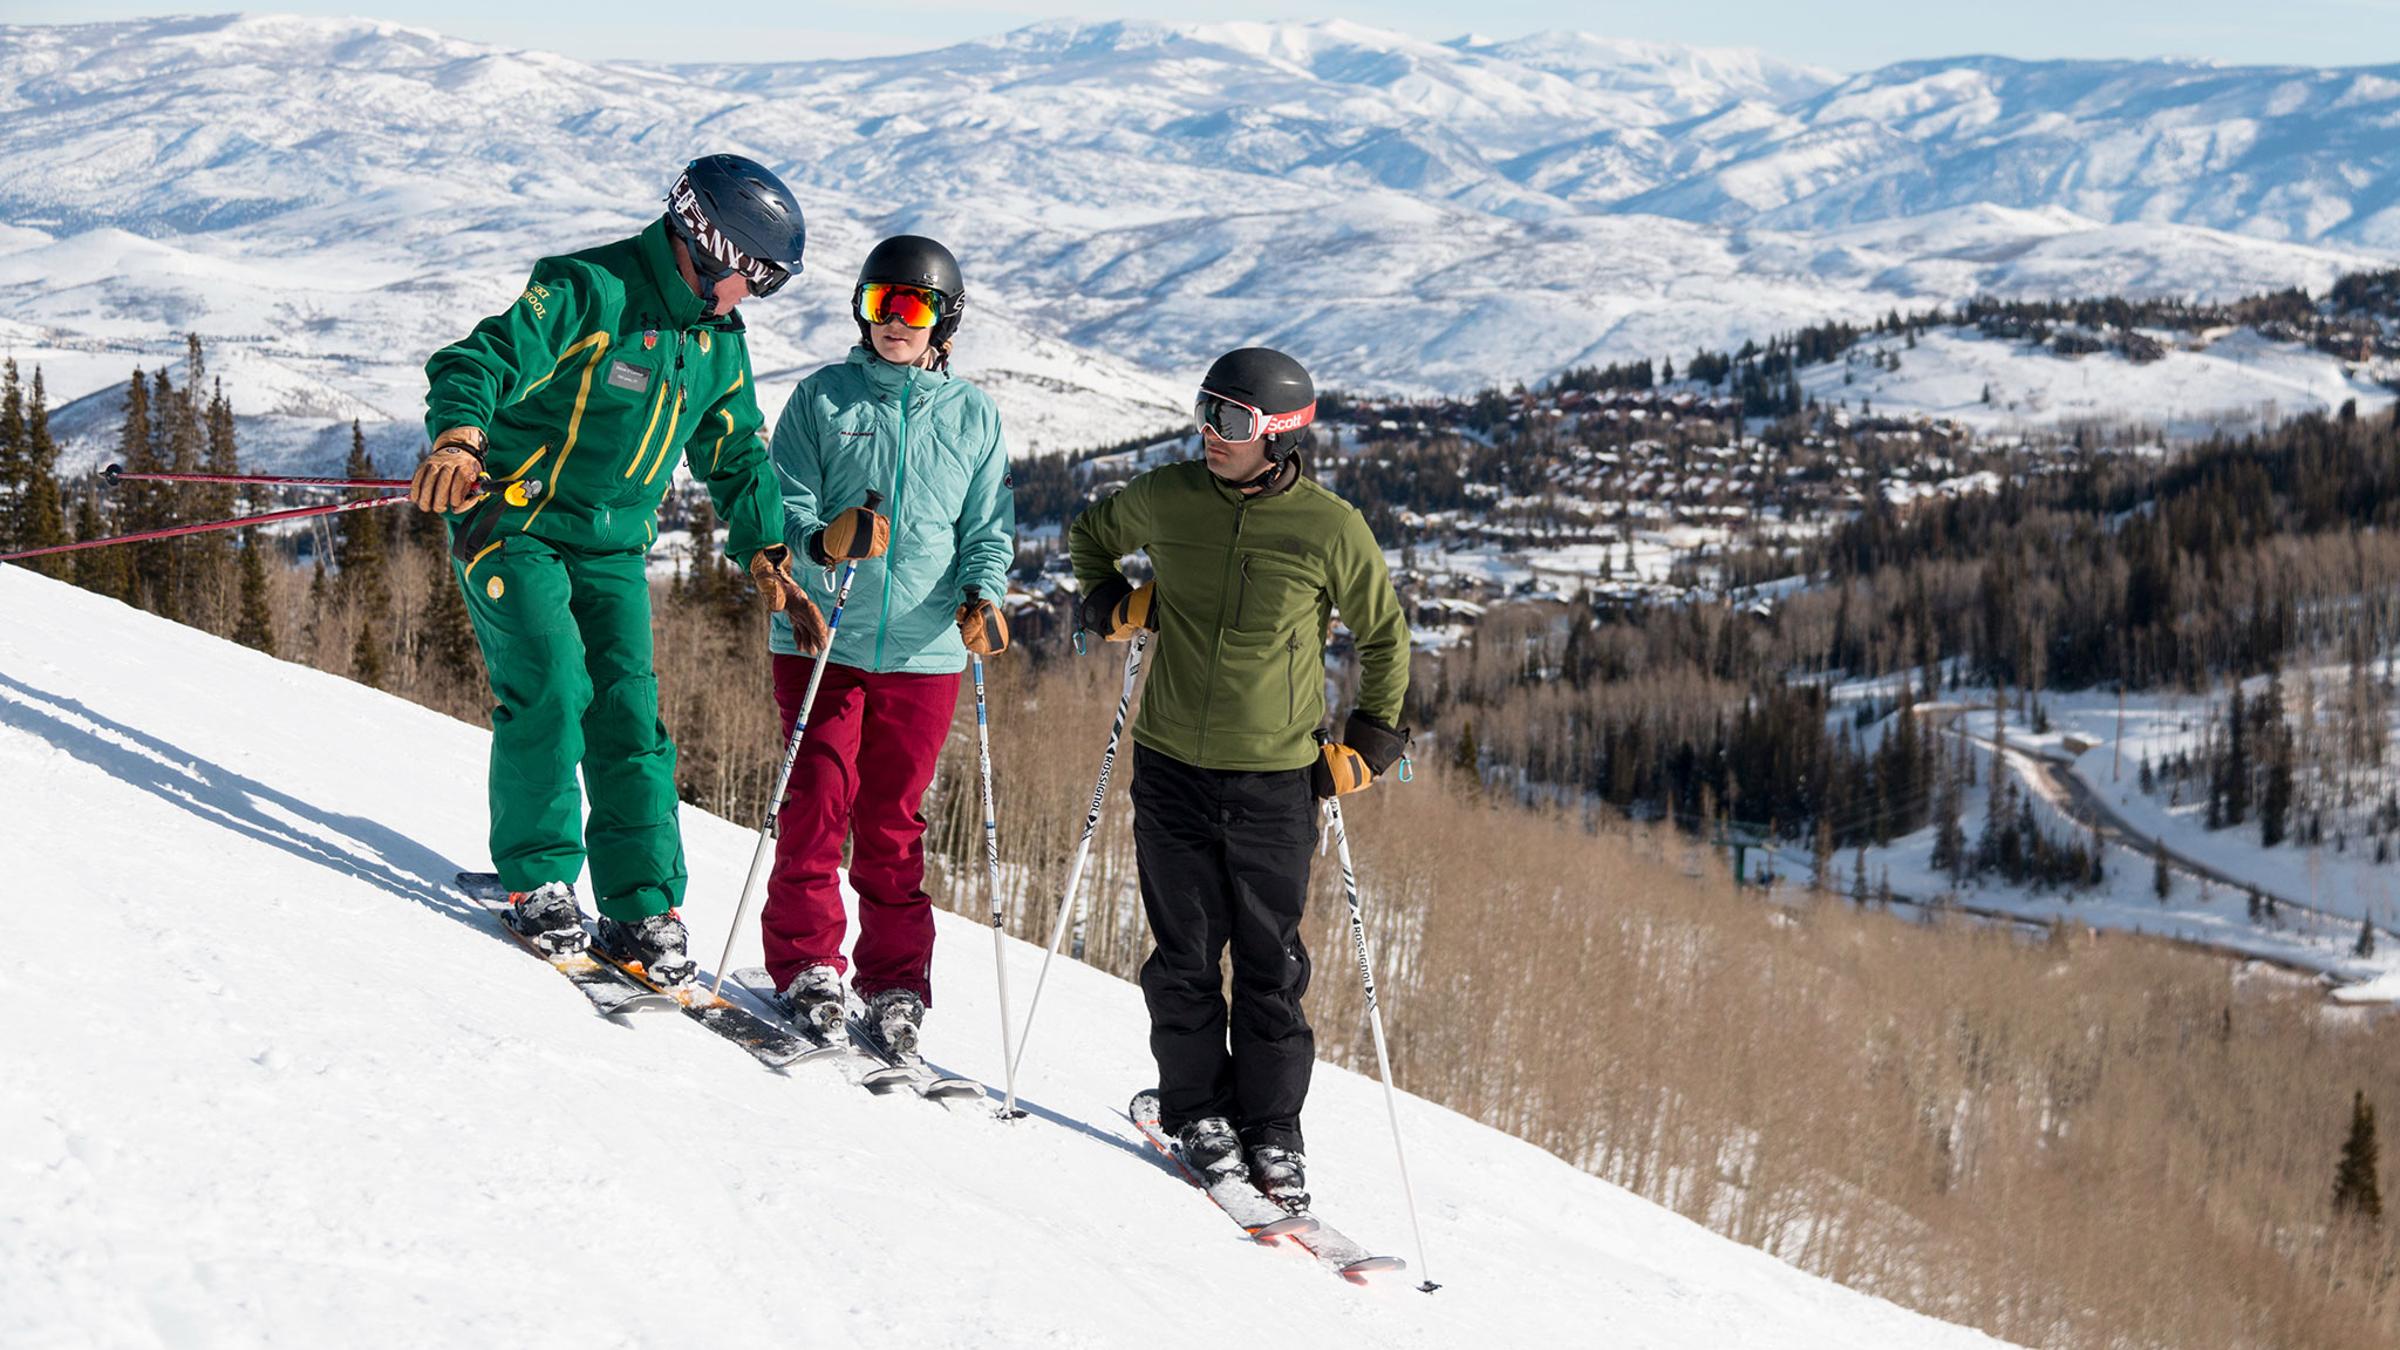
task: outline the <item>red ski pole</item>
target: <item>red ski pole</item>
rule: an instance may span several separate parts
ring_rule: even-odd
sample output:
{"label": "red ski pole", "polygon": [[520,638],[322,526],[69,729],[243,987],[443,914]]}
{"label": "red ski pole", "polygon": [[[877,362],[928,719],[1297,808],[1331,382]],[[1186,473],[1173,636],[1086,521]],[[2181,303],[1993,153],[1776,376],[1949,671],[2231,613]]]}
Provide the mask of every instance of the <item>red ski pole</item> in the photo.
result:
{"label": "red ski pole", "polygon": [[279,521],[332,514],[408,502],[404,494],[281,510],[216,521],[190,524],[16,552],[0,554],[0,562],[4,562],[125,543],[164,539],[206,532],[240,528]]}
{"label": "red ski pole", "polygon": [[160,472],[140,472],[125,470],[121,465],[111,464],[101,471],[100,477],[111,483],[122,481],[150,481],[174,483],[256,485],[298,487],[335,487],[357,489],[406,489],[412,484],[408,479],[364,479],[300,476]]}

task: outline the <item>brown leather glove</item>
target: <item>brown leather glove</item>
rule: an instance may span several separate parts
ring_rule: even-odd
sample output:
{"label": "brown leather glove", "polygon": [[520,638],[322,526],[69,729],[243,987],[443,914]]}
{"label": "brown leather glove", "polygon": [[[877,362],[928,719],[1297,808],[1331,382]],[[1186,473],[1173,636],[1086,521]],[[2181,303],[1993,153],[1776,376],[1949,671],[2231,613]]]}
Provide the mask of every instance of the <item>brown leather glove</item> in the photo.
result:
{"label": "brown leather glove", "polygon": [[1158,619],[1155,607],[1155,582],[1144,582],[1137,588],[1121,578],[1114,578],[1094,588],[1084,599],[1079,610],[1079,620],[1084,628],[1102,633],[1109,642],[1131,641],[1138,631],[1158,629]]}
{"label": "brown leather glove", "polygon": [[965,645],[970,652],[982,656],[991,656],[1005,651],[1009,645],[1009,630],[1003,611],[992,602],[982,598],[970,587],[966,599],[957,610],[956,621]]}
{"label": "brown leather glove", "polygon": [[783,613],[792,602],[809,603],[792,574],[790,551],[786,546],[778,544],[764,547],[755,552],[747,567],[769,612]]}
{"label": "brown leather glove", "polygon": [[480,481],[482,477],[485,442],[482,431],[471,426],[448,429],[437,437],[429,454],[414,471],[408,495],[413,506],[422,511],[456,512],[481,501]]}
{"label": "brown leather glove", "polygon": [[882,555],[888,547],[890,526],[887,518],[865,505],[840,512],[807,541],[810,554],[821,565],[830,566],[840,561],[867,559]]}
{"label": "brown leather glove", "polygon": [[1321,749],[1319,760],[1312,767],[1312,786],[1319,799],[1361,791],[1404,755],[1410,738],[1406,728],[1393,728],[1355,711],[1346,719],[1342,741],[1328,739],[1320,731]]}

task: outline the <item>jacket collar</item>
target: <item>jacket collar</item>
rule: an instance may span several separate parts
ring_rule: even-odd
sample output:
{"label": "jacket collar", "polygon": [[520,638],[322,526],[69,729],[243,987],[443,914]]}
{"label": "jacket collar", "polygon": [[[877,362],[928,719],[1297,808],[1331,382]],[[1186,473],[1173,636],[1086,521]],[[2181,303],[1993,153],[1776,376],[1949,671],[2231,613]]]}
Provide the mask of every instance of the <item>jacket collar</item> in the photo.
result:
{"label": "jacket collar", "polygon": [[886,361],[863,344],[852,347],[847,357],[848,364],[858,367],[869,383],[878,393],[897,395],[905,390],[930,391],[954,378],[947,372],[915,367],[899,366]]}
{"label": "jacket collar", "polygon": [[1255,493],[1246,494],[1208,470],[1204,460],[1200,461],[1204,472],[1219,495],[1229,503],[1236,504],[1264,501],[1288,494],[1305,475],[1304,454],[1296,452],[1286,463],[1284,470],[1266,487]]}
{"label": "jacket collar", "polygon": [[683,278],[676,265],[665,216],[661,216],[644,229],[634,242],[658,308],[677,328],[690,328],[706,321],[721,326],[731,326],[726,319],[712,319],[706,303]]}

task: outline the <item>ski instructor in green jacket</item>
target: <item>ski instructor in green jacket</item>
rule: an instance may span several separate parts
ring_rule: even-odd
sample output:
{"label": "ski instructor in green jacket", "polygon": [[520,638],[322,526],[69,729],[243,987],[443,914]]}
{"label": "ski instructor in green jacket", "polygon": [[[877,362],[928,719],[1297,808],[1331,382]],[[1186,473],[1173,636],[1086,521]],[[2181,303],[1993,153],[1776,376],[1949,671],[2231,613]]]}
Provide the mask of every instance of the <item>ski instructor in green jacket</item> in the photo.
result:
{"label": "ski instructor in green jacket", "polygon": [[[1297,360],[1267,348],[1245,348],[1223,355],[1206,374],[1195,405],[1205,457],[1152,470],[1076,518],[1068,533],[1073,569],[1083,588],[1082,626],[1120,642],[1154,628],[1156,658],[1134,727],[1134,831],[1140,891],[1157,946],[1140,971],[1158,1072],[1161,1120],[1197,1171],[1240,1175],[1288,1206],[1308,1203],[1300,1119],[1315,1051],[1301,1003],[1312,968],[1300,934],[1319,799],[1364,788],[1404,752],[1408,733],[1397,726],[1408,679],[1409,633],[1379,547],[1358,510],[1307,476],[1302,455],[1315,414],[1315,386]],[[1325,642],[1334,610],[1354,636],[1360,668],[1357,702],[1338,741],[1325,739]],[[1146,548],[1156,579],[1135,588],[1119,570],[1120,557]],[[1230,1015],[1220,965],[1232,949]]]}
{"label": "ski instructor in green jacket", "polygon": [[[538,261],[516,302],[428,360],[430,453],[411,480],[412,503],[448,517],[454,562],[495,698],[489,787],[491,856],[512,900],[509,924],[550,951],[576,950],[587,940],[573,886],[589,855],[603,949],[672,986],[694,973],[677,907],[687,881],[675,790],[675,750],[659,718],[646,561],[677,456],[706,487],[727,527],[727,554],[756,578],[765,604],[821,638],[823,621],[791,576],[779,489],[759,434],[762,426],[737,304],[778,290],[801,265],[805,226],[795,197],[768,169],[734,154],[693,160],[669,191],[666,212],[635,237]],[[576,778],[579,766],[591,800],[588,827]]]}

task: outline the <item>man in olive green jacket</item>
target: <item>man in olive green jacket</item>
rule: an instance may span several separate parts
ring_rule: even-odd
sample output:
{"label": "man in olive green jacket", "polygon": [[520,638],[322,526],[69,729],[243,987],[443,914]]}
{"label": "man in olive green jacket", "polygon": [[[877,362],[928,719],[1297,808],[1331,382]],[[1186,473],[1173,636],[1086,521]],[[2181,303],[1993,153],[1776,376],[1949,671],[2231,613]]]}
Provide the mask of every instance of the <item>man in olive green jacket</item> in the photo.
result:
{"label": "man in olive green jacket", "polygon": [[[428,360],[427,426],[434,445],[412,480],[412,501],[448,516],[455,565],[495,698],[489,791],[491,857],[512,901],[509,924],[548,951],[578,950],[588,940],[573,886],[589,854],[603,949],[673,985],[693,973],[676,908],[686,881],[675,785],[675,750],[658,716],[646,556],[678,457],[707,488],[727,529],[726,553],[754,574],[766,603],[822,644],[825,624],[791,578],[780,491],[764,446],[738,302],[776,290],[799,265],[804,232],[798,204],[773,173],[737,155],[694,160],[669,194],[667,212],[635,237],[539,261],[516,301]],[[587,829],[577,769],[591,798]]]}
{"label": "man in olive green jacket", "polygon": [[[1118,642],[1154,628],[1156,657],[1133,729],[1135,833],[1141,892],[1157,946],[1141,971],[1160,1083],[1161,1122],[1203,1173],[1248,1174],[1260,1189],[1294,1207],[1307,1204],[1300,1116],[1314,1059],[1314,1040],[1301,1006],[1311,967],[1299,934],[1319,798],[1365,787],[1405,751],[1406,733],[1397,726],[1408,679],[1409,634],[1378,545],[1357,509],[1306,476],[1300,455],[1314,414],[1314,385],[1296,360],[1265,348],[1229,352],[1209,370],[1196,406],[1206,458],[1152,470],[1079,517],[1069,531],[1072,562],[1085,594],[1082,623]],[[1358,700],[1339,740],[1325,740],[1324,645],[1335,609],[1354,636],[1361,668]],[[1134,588],[1118,568],[1120,557],[1146,548],[1156,579]],[[1219,966],[1229,943],[1233,953],[1233,999],[1229,1017]]]}

